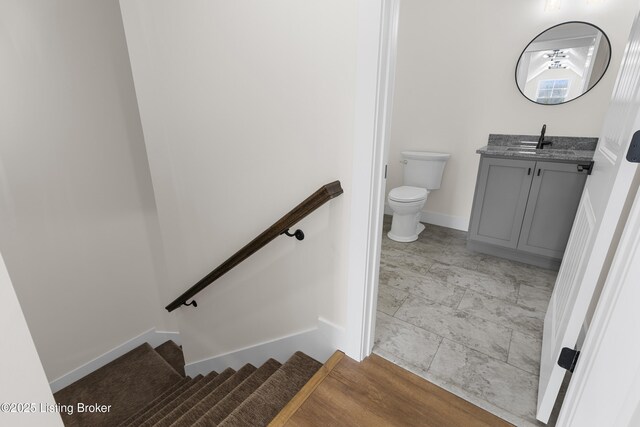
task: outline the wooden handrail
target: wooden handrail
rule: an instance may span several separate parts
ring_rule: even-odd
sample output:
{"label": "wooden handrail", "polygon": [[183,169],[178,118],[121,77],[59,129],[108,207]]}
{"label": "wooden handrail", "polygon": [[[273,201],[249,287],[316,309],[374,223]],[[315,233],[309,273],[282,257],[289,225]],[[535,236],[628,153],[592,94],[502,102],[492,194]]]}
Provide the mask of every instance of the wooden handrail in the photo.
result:
{"label": "wooden handrail", "polygon": [[335,181],[323,186],[272,225],[237,252],[168,305],[166,309],[170,312],[180,307],[202,290],[270,242],[328,201],[342,194],[343,190],[339,181]]}

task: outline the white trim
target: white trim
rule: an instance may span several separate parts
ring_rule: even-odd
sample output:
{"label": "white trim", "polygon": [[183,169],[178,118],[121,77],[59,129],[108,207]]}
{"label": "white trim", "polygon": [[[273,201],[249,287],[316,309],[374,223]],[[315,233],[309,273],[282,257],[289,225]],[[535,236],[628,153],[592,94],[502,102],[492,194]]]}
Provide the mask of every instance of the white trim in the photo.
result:
{"label": "white trim", "polygon": [[200,374],[206,374],[213,371],[221,372],[228,367],[238,369],[248,363],[259,366],[271,357],[283,363],[296,351],[301,351],[323,363],[338,349],[343,345],[344,330],[337,326],[323,319],[319,319],[317,327],[228,353],[190,363],[185,366],[185,371],[188,376],[194,376]]}
{"label": "white trim", "polygon": [[90,361],[73,370],[50,382],[49,385],[53,394],[80,379],[93,372],[144,343],[149,343],[152,347],[156,347],[164,342],[168,340],[173,340],[176,344],[180,345],[180,336],[178,332],[156,331],[154,327],[119,345]]}
{"label": "white trim", "polygon": [[358,0],[357,66],[355,110],[355,134],[352,188],[350,192],[352,198],[349,234],[349,259],[345,353],[357,362],[372,353],[381,237],[380,232],[384,208],[384,195],[385,183],[384,170],[388,152],[395,68],[395,61],[399,0]]}
{"label": "white trim", "polygon": [[[467,232],[470,219],[469,217],[462,217],[449,215],[430,211],[422,211],[421,214],[420,221],[424,223],[445,227]],[[385,205],[385,209],[384,211],[386,215],[392,215],[393,212],[387,203]]]}
{"label": "white trim", "polygon": [[449,228],[464,231],[468,231],[468,229],[470,218],[466,217],[461,217],[453,216],[435,212],[423,211],[421,214],[421,222]]}

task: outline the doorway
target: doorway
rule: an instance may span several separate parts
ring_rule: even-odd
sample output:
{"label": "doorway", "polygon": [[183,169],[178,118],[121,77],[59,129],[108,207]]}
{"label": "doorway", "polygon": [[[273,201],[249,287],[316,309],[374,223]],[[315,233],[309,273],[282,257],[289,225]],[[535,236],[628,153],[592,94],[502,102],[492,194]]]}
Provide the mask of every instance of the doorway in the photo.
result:
{"label": "doorway", "polygon": [[[486,409],[520,425],[539,425],[535,420],[535,405],[537,390],[539,357],[531,358],[532,353],[539,355],[541,326],[555,280],[555,272],[495,258],[479,256],[466,250],[464,232],[426,224],[423,241],[418,240],[411,251],[405,243],[402,250],[386,237],[391,217],[370,218],[370,224],[376,225],[368,243],[374,247],[379,239],[381,251],[378,255],[373,248],[370,260],[380,256],[380,270],[370,271],[373,281],[364,304],[366,313],[367,299],[372,300],[369,307],[378,307],[375,326],[364,321],[362,346],[365,355],[371,350]],[[379,136],[378,143],[384,145],[384,163],[388,163],[389,134]],[[377,198],[377,214],[384,200]],[[376,116],[384,122],[380,107]],[[529,396],[518,403],[515,397]],[[394,91],[392,84],[387,87],[387,93]]]}

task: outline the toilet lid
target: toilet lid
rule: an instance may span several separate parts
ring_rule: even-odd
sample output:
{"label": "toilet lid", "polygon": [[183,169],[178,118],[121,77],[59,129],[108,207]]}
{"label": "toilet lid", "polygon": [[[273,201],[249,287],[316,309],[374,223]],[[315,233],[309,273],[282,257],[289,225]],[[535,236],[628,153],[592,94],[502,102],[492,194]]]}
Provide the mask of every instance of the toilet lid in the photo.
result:
{"label": "toilet lid", "polygon": [[408,186],[403,186],[392,189],[389,194],[389,199],[394,201],[401,202],[411,202],[421,200],[427,198],[428,191],[424,188]]}

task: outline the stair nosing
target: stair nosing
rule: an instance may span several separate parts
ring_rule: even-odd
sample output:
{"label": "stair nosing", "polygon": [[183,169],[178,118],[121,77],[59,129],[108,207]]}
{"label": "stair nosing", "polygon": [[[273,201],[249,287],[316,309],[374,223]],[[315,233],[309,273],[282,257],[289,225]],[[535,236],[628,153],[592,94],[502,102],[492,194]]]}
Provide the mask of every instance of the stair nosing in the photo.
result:
{"label": "stair nosing", "polygon": [[269,424],[268,427],[279,427],[284,426],[291,417],[304,403],[311,395],[313,392],[340,362],[345,356],[344,352],[336,351],[318,370],[285,406],[280,411],[276,416]]}

